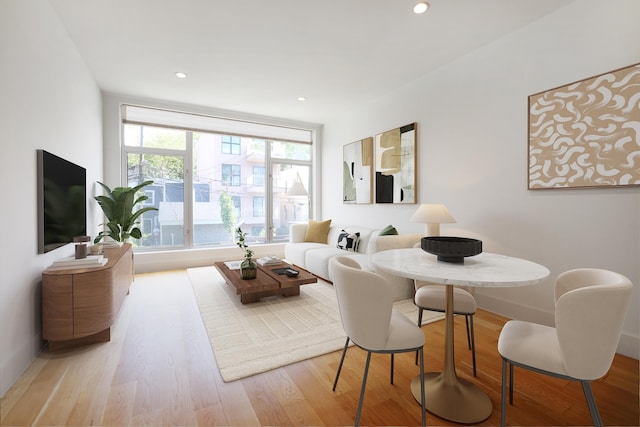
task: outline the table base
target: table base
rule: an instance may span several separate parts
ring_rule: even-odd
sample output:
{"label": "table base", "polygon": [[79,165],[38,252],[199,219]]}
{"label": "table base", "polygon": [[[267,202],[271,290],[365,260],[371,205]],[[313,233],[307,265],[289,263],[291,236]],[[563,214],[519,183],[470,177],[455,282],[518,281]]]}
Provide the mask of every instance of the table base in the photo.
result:
{"label": "table base", "polygon": [[[457,377],[455,381],[447,381],[443,373],[434,372],[425,374],[425,402],[426,410],[446,420],[468,424],[480,422],[488,418],[492,412],[492,404],[487,394],[475,385],[463,379]],[[415,399],[420,403],[420,375],[412,379],[411,390]]]}

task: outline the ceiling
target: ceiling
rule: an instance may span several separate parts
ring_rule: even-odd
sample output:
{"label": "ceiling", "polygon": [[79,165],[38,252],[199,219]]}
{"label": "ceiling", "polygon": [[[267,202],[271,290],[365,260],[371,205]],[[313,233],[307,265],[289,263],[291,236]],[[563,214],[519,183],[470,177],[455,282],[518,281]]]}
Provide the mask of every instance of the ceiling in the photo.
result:
{"label": "ceiling", "polygon": [[[413,0],[129,0],[49,0],[101,89],[107,92],[323,124],[328,119],[365,105],[444,64],[564,6],[574,0],[431,0],[431,7],[425,15],[412,14]],[[176,71],[186,72],[187,79],[175,78]],[[299,95],[308,98],[305,102],[297,101]]]}

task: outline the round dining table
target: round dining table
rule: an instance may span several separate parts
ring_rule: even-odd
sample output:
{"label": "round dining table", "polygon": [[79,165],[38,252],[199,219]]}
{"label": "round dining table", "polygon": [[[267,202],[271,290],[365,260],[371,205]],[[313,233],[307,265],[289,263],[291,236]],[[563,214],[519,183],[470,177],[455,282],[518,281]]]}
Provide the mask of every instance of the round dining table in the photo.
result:
{"label": "round dining table", "polygon": [[[451,421],[470,424],[483,421],[491,415],[492,405],[490,398],[481,388],[470,382],[457,376],[454,359],[453,286],[485,287],[510,287],[532,285],[539,283],[549,276],[550,272],[546,267],[530,261],[518,258],[484,252],[464,259],[462,263],[439,261],[435,255],[430,254],[419,248],[387,250],[372,254],[370,261],[377,270],[412,279],[446,286],[445,341],[444,366],[442,372],[430,372],[425,374],[425,404],[428,411],[440,417]],[[412,395],[420,402],[420,375],[411,382]]]}

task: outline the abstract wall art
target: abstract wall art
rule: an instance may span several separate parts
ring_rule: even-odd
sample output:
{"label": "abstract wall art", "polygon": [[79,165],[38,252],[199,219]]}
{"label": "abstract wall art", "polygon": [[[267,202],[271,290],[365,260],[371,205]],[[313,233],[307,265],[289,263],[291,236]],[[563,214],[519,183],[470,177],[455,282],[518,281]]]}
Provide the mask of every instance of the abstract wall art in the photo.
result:
{"label": "abstract wall art", "polygon": [[416,122],[379,134],[375,136],[374,150],[375,156],[375,187],[376,203],[398,203],[409,204],[416,203],[416,176],[415,172],[416,158]]}
{"label": "abstract wall art", "polygon": [[529,139],[528,189],[624,187],[640,185],[640,63],[529,96]]}
{"label": "abstract wall art", "polygon": [[343,147],[343,203],[372,203],[372,182],[373,160],[373,138],[369,137],[358,141],[348,144]]}

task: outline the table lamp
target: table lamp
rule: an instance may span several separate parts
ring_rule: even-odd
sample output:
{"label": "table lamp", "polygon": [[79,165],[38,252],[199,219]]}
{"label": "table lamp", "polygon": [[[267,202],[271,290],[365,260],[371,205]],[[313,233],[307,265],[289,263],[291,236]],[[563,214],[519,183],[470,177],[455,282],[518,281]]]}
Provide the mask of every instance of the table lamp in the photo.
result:
{"label": "table lamp", "polygon": [[440,223],[455,223],[456,221],[444,205],[440,204],[421,204],[409,220],[413,222],[425,223],[425,228],[427,236],[440,236]]}

